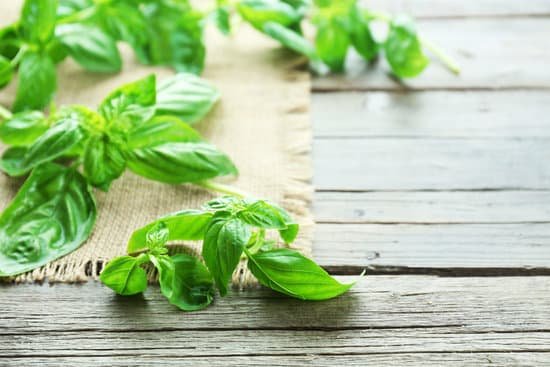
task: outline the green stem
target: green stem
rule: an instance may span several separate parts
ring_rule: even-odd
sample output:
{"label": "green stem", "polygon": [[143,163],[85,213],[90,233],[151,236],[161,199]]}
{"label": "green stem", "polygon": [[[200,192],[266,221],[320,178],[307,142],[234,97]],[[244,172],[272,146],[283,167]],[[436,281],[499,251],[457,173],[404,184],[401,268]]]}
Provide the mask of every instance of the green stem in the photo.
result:
{"label": "green stem", "polygon": [[249,196],[248,194],[244,192],[230,186],[214,182],[209,180],[197,182],[196,181],[195,185],[199,186],[208,190],[230,195],[242,198]]}
{"label": "green stem", "polygon": [[24,44],[22,44],[14,58],[10,61],[12,68],[15,68],[19,63],[21,59],[24,55],[25,53],[28,49],[28,45]]}
{"label": "green stem", "polygon": [[9,110],[4,107],[0,105],[0,118],[3,119],[8,119],[12,118],[13,114]]}
{"label": "green stem", "polygon": [[460,67],[454,59],[453,59],[440,48],[436,45],[423,37],[419,37],[420,40],[423,46],[431,52],[435,56],[452,72],[457,75],[460,74]]}

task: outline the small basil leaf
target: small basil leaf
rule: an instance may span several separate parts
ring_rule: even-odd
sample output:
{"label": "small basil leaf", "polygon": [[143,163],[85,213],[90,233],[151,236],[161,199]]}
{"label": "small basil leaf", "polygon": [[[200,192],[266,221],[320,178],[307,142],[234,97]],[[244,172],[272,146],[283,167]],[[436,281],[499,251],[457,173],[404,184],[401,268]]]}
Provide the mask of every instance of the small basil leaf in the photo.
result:
{"label": "small basil leaf", "polygon": [[57,13],[58,19],[66,18],[66,17],[90,7],[94,5],[94,0],[59,0],[58,8],[57,9]]}
{"label": "small basil leaf", "polygon": [[324,300],[336,297],[350,289],[354,284],[341,284],[329,275],[320,267],[311,260],[307,258],[295,251],[287,249],[277,249],[255,254],[249,254],[248,268],[261,284],[286,295],[305,300]]}
{"label": "small basil leaf", "polygon": [[296,223],[292,223],[288,225],[286,229],[279,230],[279,233],[284,242],[288,244],[294,242],[298,234],[299,230],[299,225]]}
{"label": "small basil leaf", "polygon": [[19,176],[24,174],[43,163],[51,161],[59,157],[80,143],[84,136],[84,134],[77,120],[67,118],[60,121],[55,124],[42,135],[31,145],[28,148],[19,161],[5,160],[5,154],[0,162],[0,167],[7,173],[12,176]]}
{"label": "small basil leaf", "polygon": [[146,246],[151,249],[162,247],[166,244],[169,238],[169,230],[167,226],[164,222],[157,222],[154,226],[147,231],[146,236]]}
{"label": "small basil leaf", "polygon": [[10,82],[13,77],[13,68],[11,64],[10,60],[0,54],[0,88],[4,87],[5,86]]}
{"label": "small basil leaf", "polygon": [[149,179],[167,183],[176,184],[199,181],[220,176],[231,175],[235,175],[238,173],[237,169],[227,155],[226,155],[213,146],[207,143],[177,143],[172,142],[164,144],[145,148],[135,149],[128,153],[128,167],[135,173]]}
{"label": "small basil leaf", "polygon": [[161,218],[135,231],[130,238],[127,248],[127,253],[132,253],[143,250],[146,246],[146,238],[147,234],[157,223],[161,222],[165,224],[168,230],[169,234],[167,241],[199,240],[203,239],[213,214],[209,212],[194,210],[184,210]]}
{"label": "small basil leaf", "polygon": [[417,35],[413,21],[409,17],[401,16],[392,20],[388,36],[384,44],[385,55],[389,63],[394,74],[401,78],[414,77],[421,73],[429,63],[429,59],[423,53],[421,43]]}
{"label": "small basil leaf", "polygon": [[223,196],[211,200],[204,204],[204,208],[208,210],[221,211],[227,211],[231,212],[235,206],[242,204],[242,200],[233,196]]}
{"label": "small basil leaf", "polygon": [[19,66],[19,86],[17,90],[16,97],[13,108],[14,112],[19,112],[25,110],[39,110],[45,107],[51,100],[56,89],[56,73],[55,66],[51,59],[47,54],[32,52],[27,52],[24,55]]}
{"label": "small basil leaf", "polygon": [[289,26],[301,20],[302,15],[297,10],[287,3],[277,0],[242,0],[237,4],[237,9],[242,18],[259,30],[262,31],[264,25],[268,22],[272,22],[280,24],[284,26]]}
{"label": "small basil leaf", "polygon": [[132,107],[138,106],[143,107],[154,106],[156,99],[156,79],[154,73],[146,77],[125,85],[115,90],[108,95],[99,106],[99,111],[105,119],[110,120],[131,111]]}
{"label": "small basil leaf", "polygon": [[109,261],[103,270],[100,275],[100,279],[106,286],[110,288],[118,294],[127,296],[141,293],[147,289],[147,278],[145,270],[139,266],[142,262],[142,260],[138,258],[129,256],[121,256]]}
{"label": "small basil leaf", "polygon": [[171,116],[155,116],[150,120],[133,128],[130,132],[128,138],[128,150],[150,147],[152,147],[170,142],[198,142],[202,141],[202,137],[192,128],[188,125],[184,123],[178,118]]}
{"label": "small basil leaf", "polygon": [[55,27],[56,17],[56,13],[58,2],[57,0],[25,0],[22,10],[21,19],[21,29],[23,37],[28,41],[39,43],[46,43],[53,35]]}
{"label": "small basil leaf", "polygon": [[161,293],[167,298],[170,299],[174,292],[174,287],[173,289],[174,281],[175,265],[170,256],[163,254],[165,255],[150,255],[150,259],[153,264],[158,271],[159,279],[159,284],[161,289]]}
{"label": "small basil leaf", "polygon": [[332,71],[342,71],[344,68],[346,57],[350,41],[347,30],[338,22],[334,21],[319,24],[315,40],[316,49],[319,56],[324,63],[327,64]]}
{"label": "small basil leaf", "polygon": [[170,115],[177,116],[185,122],[190,124],[194,124],[204,118],[218,100],[220,95],[219,91],[211,84],[205,80],[189,73],[180,73],[171,78],[165,80],[160,83],[157,89],[157,93],[156,110],[158,115]]}
{"label": "small basil leaf", "polygon": [[123,152],[116,142],[112,141],[109,136],[104,134],[92,136],[87,142],[84,154],[84,173],[91,185],[107,192],[111,184],[114,180],[121,176],[125,169],[126,165],[126,160]]}
{"label": "small basil leaf", "polygon": [[214,278],[221,295],[224,296],[227,294],[228,284],[234,271],[238,264],[242,253],[251,235],[249,227],[243,222],[237,219],[228,217],[219,213],[214,216],[207,230],[204,238],[202,254],[207,266]]}
{"label": "small basil leaf", "polygon": [[48,129],[48,124],[46,119],[41,111],[27,111],[14,114],[11,118],[0,123],[0,139],[5,143],[12,146],[26,146],[31,144]]}
{"label": "small basil leaf", "polygon": [[83,176],[74,169],[68,168],[52,163],[46,163],[34,170],[13,200],[0,216],[0,276],[7,276],[16,275],[39,267],[65,255],[77,249],[90,235],[96,218],[96,206],[91,190]]}
{"label": "small basil leaf", "polygon": [[369,61],[373,59],[377,56],[379,49],[379,45],[375,40],[369,27],[369,22],[358,14],[358,10],[355,9],[352,16],[350,39],[352,44],[355,49],[365,60]]}
{"label": "small basil leaf", "polygon": [[115,40],[98,28],[80,24],[67,24],[58,27],[56,31],[56,35],[59,41],[67,48],[68,52],[73,59],[85,69],[94,72],[117,72],[121,70],[122,66],[122,60],[116,44]]}
{"label": "small basil leaf", "polygon": [[253,226],[268,229],[287,229],[287,224],[284,217],[280,213],[279,209],[262,200],[258,200],[247,206],[245,210],[239,211],[237,215],[240,219]]}
{"label": "small basil leaf", "polygon": [[231,10],[230,6],[218,6],[211,16],[211,18],[218,29],[222,34],[227,35],[231,34]]}

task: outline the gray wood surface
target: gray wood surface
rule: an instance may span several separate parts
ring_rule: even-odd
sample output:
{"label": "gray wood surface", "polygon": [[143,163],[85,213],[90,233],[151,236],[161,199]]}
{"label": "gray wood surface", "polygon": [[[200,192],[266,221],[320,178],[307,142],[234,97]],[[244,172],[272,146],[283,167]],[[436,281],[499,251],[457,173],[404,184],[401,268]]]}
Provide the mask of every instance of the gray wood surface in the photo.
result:
{"label": "gray wood surface", "polygon": [[[138,361],[164,363],[193,363],[198,359],[236,362],[251,357],[245,365],[257,365],[270,360],[274,365],[288,363],[327,365],[341,361],[352,361],[357,367],[371,361],[381,363],[393,355],[399,360],[420,363],[412,354],[421,354],[434,365],[457,353],[449,362],[492,360],[510,363],[537,363],[546,359],[550,352],[550,319],[546,316],[550,303],[550,277],[441,278],[432,276],[374,276],[363,279],[349,294],[330,301],[306,303],[285,298],[266,290],[233,292],[225,299],[217,300],[215,306],[198,313],[183,313],[166,303],[154,286],[143,297],[126,298],[114,296],[111,291],[95,282],[83,286],[57,285],[50,287],[24,285],[17,287],[1,286],[0,302],[4,307],[0,321],[0,364],[8,365],[15,361],[30,366],[44,363],[66,365],[88,358],[85,365],[106,363],[133,364]],[[339,277],[341,281],[348,282],[356,278]],[[503,353],[514,352],[505,360]]]}
{"label": "gray wood surface", "polygon": [[550,23],[547,18],[513,18],[499,19],[492,18],[423,20],[418,22],[418,26],[424,36],[444,48],[462,67],[461,76],[456,76],[434,61],[420,77],[399,82],[387,73],[388,69],[384,62],[372,65],[366,64],[356,55],[350,57],[347,73],[315,78],[313,85],[314,91],[385,90],[428,90],[432,89],[453,90],[547,89],[550,87],[550,75],[547,71],[547,61],[550,57],[550,48],[546,47],[548,42],[547,36],[550,32]]}

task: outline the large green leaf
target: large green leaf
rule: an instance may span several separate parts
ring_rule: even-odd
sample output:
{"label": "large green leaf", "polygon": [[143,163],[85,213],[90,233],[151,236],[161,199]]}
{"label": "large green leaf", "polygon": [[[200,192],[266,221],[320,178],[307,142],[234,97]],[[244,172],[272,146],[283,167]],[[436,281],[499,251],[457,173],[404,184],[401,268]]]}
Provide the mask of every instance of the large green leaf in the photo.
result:
{"label": "large green leaf", "polygon": [[19,66],[19,84],[13,108],[14,112],[19,112],[25,110],[42,110],[52,99],[56,89],[57,81],[55,65],[49,55],[45,53],[31,52],[24,53],[24,55]]}
{"label": "large green leaf", "polygon": [[96,207],[94,198],[86,181],[76,170],[51,163],[47,163],[35,169],[20,190],[14,199],[0,216],[0,276],[16,275],[40,267],[77,249],[90,236],[96,217]]}
{"label": "large green leaf", "polygon": [[223,213],[217,213],[212,220],[205,235],[203,245],[202,255],[208,268],[215,280],[221,296],[226,296],[230,279],[239,262],[242,253],[251,235],[250,229],[247,224],[236,218],[229,217]]}
{"label": "large green leaf", "polygon": [[150,120],[137,126],[130,131],[128,135],[128,142],[127,146],[129,150],[151,147],[171,142],[178,142],[182,143],[189,142],[201,142],[202,138],[199,133],[188,125],[182,122],[180,119],[173,116],[155,116]]}
{"label": "large green leaf", "polygon": [[194,124],[204,118],[218,100],[220,96],[219,91],[211,84],[205,80],[189,73],[180,73],[159,83],[157,90],[156,112],[160,115],[170,115],[177,116],[185,122],[190,124]]}
{"label": "large green leaf", "polygon": [[177,184],[200,181],[220,176],[231,175],[235,175],[238,173],[237,169],[231,161],[229,157],[210,144],[200,142],[196,143],[174,142],[164,144],[145,148],[135,149],[128,153],[128,167],[137,174],[152,180],[173,184]]}
{"label": "large green leaf", "polygon": [[29,41],[39,43],[46,43],[53,35],[55,27],[56,13],[58,2],[57,0],[26,0],[23,6],[21,17],[21,29],[24,38]]}
{"label": "large green leaf", "polygon": [[203,239],[213,214],[211,212],[195,210],[185,210],[162,217],[155,221],[135,231],[130,238],[127,248],[127,253],[133,253],[142,250],[146,248],[146,242],[147,233],[159,223],[164,223],[169,232],[168,241],[202,240]]}
{"label": "large green leaf", "polygon": [[67,24],[57,27],[56,34],[58,39],[67,49],[70,56],[83,67],[88,70],[94,72],[117,72],[121,70],[122,66],[122,60],[114,39],[98,28],[81,24]]}
{"label": "large green leaf", "polygon": [[341,284],[333,278],[314,262],[295,251],[287,249],[277,249],[254,254],[247,254],[249,258],[248,267],[261,284],[286,295],[305,300],[323,300],[333,298],[347,291],[354,284]]}

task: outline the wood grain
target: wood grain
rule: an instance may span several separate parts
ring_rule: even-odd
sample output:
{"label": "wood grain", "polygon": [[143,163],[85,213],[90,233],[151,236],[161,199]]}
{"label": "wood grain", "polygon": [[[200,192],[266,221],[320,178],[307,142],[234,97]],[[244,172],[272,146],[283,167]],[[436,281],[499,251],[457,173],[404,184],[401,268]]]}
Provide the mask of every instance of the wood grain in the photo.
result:
{"label": "wood grain", "polygon": [[473,138],[502,139],[550,138],[550,118],[544,118],[550,115],[550,91],[451,92],[445,91],[432,91],[420,93],[363,92],[317,93],[312,96],[312,116],[315,139],[396,137],[403,138],[452,138],[469,139]]}
{"label": "wood grain", "polygon": [[458,77],[449,72],[435,60],[420,77],[399,82],[388,73],[389,69],[381,60],[380,65],[367,64],[355,54],[350,56],[345,74],[338,74],[315,78],[313,84],[313,91],[385,90],[428,90],[433,89],[456,90],[493,90],[519,88],[524,89],[550,89],[550,75],[547,71],[547,62],[550,58],[550,48],[546,47],[547,43],[547,36],[550,32],[550,22],[545,18],[511,18],[504,21],[497,19],[453,19],[420,21],[418,27],[423,35],[444,48],[462,66],[462,72]]}

